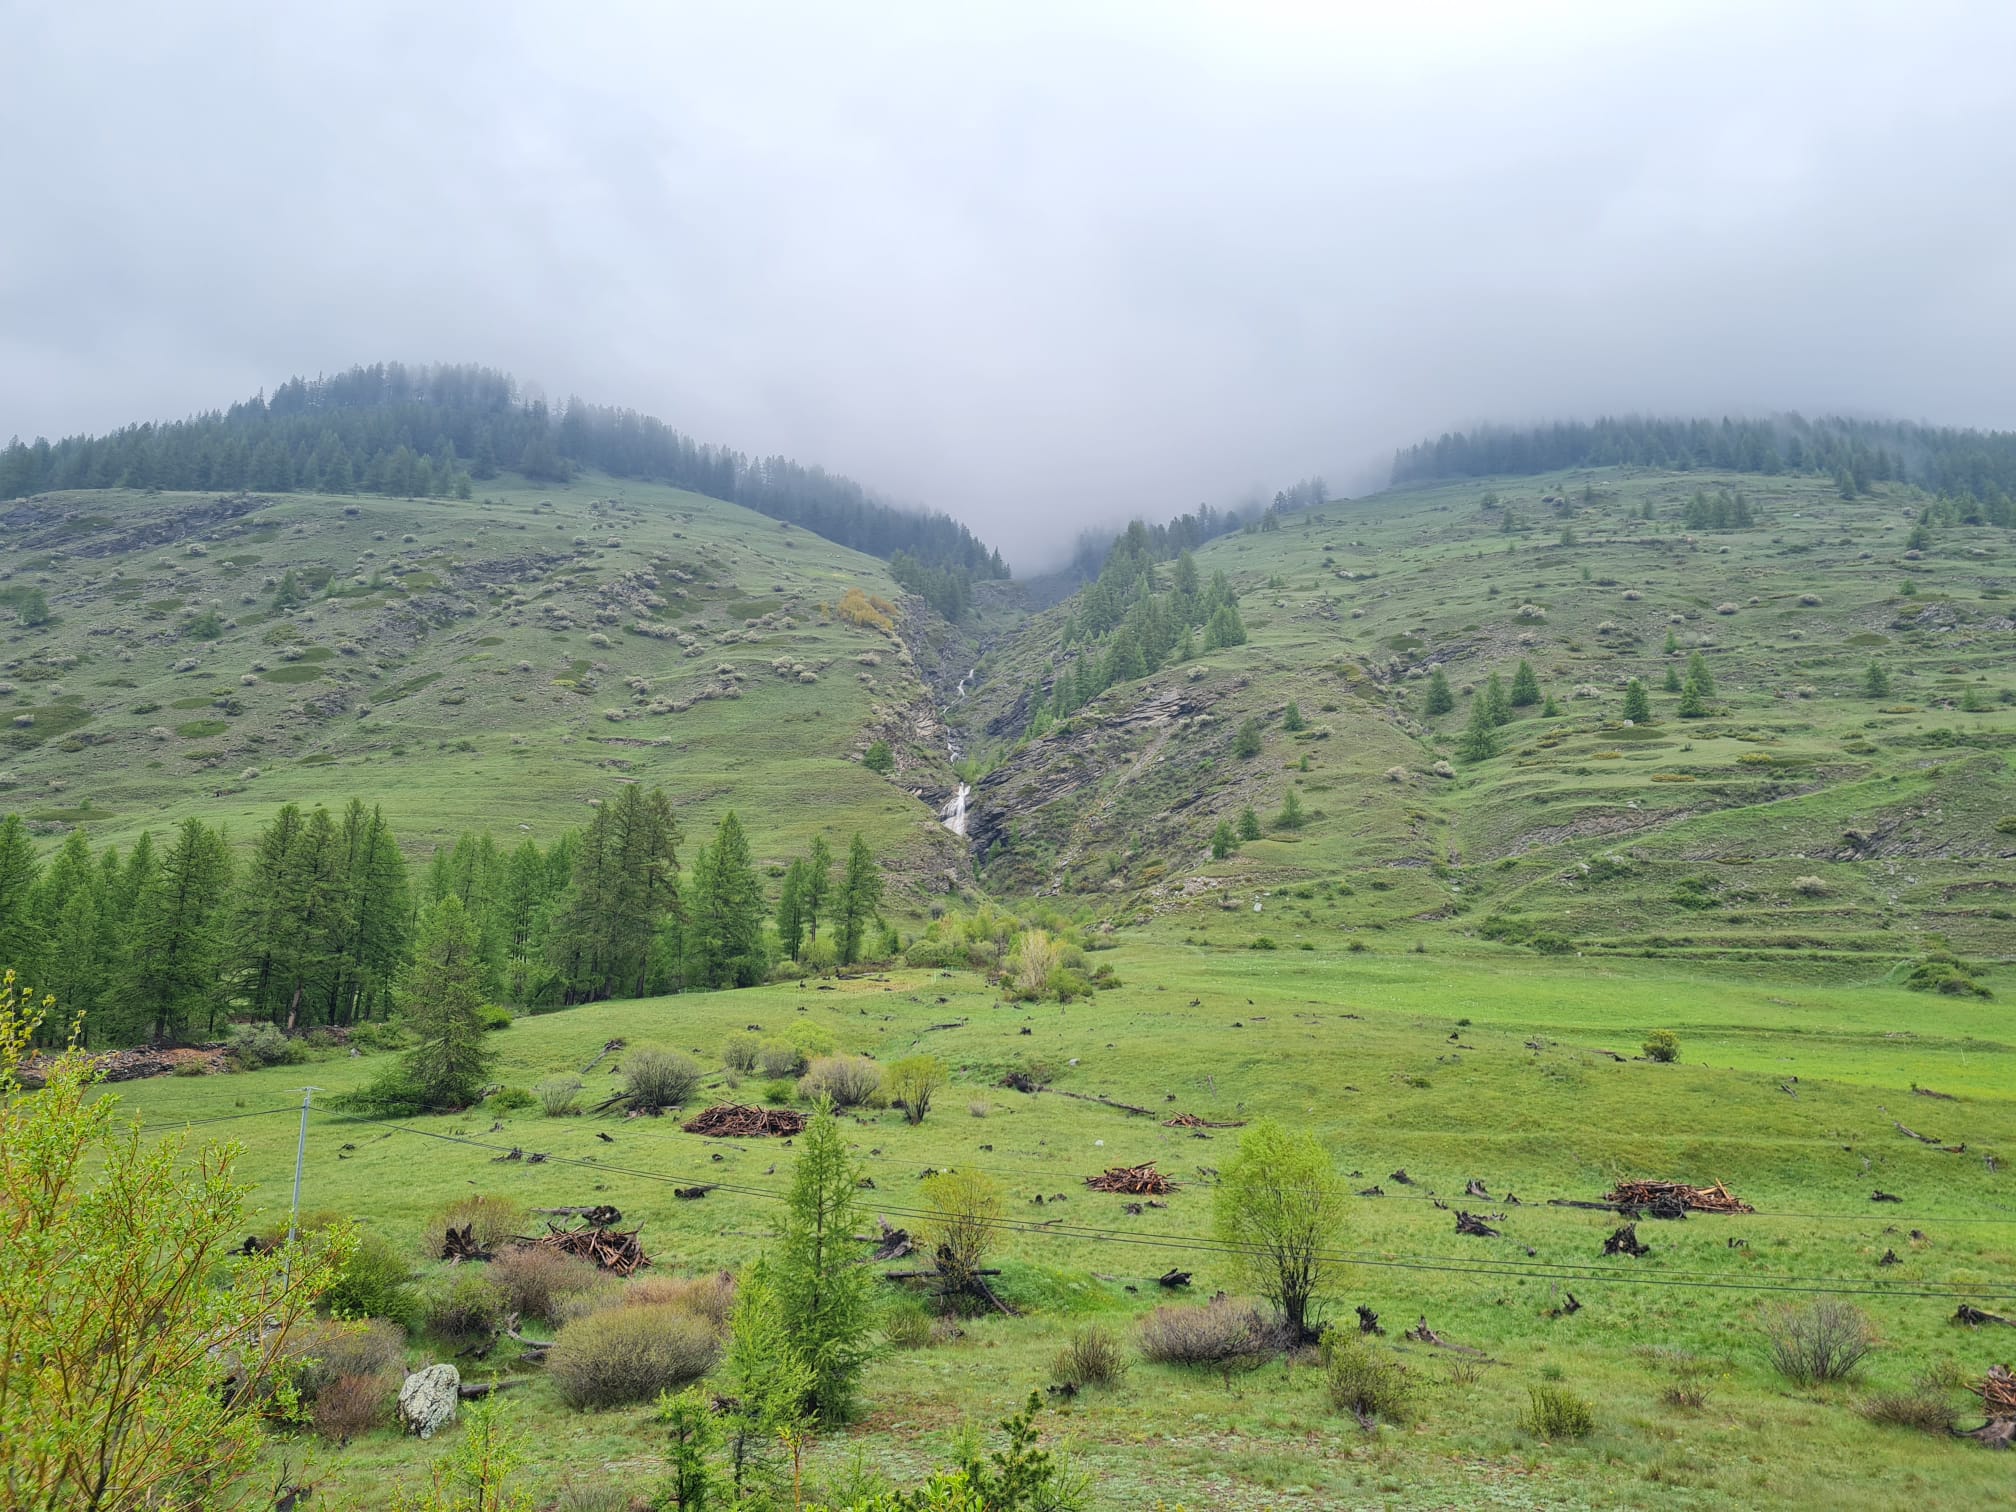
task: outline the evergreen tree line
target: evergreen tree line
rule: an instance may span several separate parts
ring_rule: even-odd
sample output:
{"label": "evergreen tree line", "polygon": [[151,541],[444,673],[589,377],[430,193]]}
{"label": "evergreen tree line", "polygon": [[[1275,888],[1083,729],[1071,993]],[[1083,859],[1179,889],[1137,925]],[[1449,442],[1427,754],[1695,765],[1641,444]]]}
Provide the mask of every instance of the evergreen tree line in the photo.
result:
{"label": "evergreen tree line", "polygon": [[95,854],[80,828],[43,864],[19,816],[0,819],[0,960],[72,1012],[83,1012],[94,1046],[215,1036],[227,1023],[261,1019],[287,1030],[350,1026],[389,1016],[414,964],[416,939],[468,940],[471,988],[483,1001],[551,1005],[756,984],[779,958],[849,965],[888,943],[879,919],[882,873],[858,834],[837,874],[823,839],[786,873],[776,928],[741,823],[731,811],[681,874],[679,825],[665,794],[632,786],[598,809],[589,824],[542,847],[528,838],[507,851],[489,833],[466,833],[413,876],[381,811],[354,799],[341,813],[284,805],[260,832],[248,858],[236,859],[224,830],[186,819],[165,843],[144,833],[122,857],[115,846]]}
{"label": "evergreen tree line", "polygon": [[1080,583],[1090,583],[1099,576],[1110,557],[1124,551],[1137,555],[1145,551],[1154,562],[1169,561],[1216,538],[1238,532],[1277,528],[1282,515],[1318,508],[1329,499],[1327,483],[1319,476],[1302,479],[1275,493],[1271,505],[1259,514],[1244,515],[1237,509],[1221,511],[1207,503],[1164,524],[1152,524],[1136,519],[1115,537],[1099,531],[1085,531],[1078,537],[1066,575]]}
{"label": "evergreen tree line", "polygon": [[1048,704],[1032,699],[1049,718],[1063,719],[1113,685],[1147,676],[1172,661],[1188,660],[1200,653],[1245,643],[1246,631],[1237,606],[1237,596],[1223,572],[1216,572],[1200,590],[1198,570],[1188,549],[1177,555],[1166,590],[1160,584],[1150,541],[1130,529],[1092,584],[1082,591],[1061,630],[1060,649],[1077,653],[1070,661],[1054,668]]}
{"label": "evergreen tree line", "polygon": [[293,378],[264,395],[177,422],[137,424],[100,436],[12,442],[0,453],[0,500],[55,490],[110,487],[468,497],[472,485],[512,469],[535,481],[565,482],[578,468],[596,468],[620,477],[662,482],[746,506],[881,558],[902,550],[923,564],[980,578],[1008,576],[1003,560],[948,515],[894,508],[854,482],[780,457],[754,458],[684,436],[659,420],[571,398],[557,417],[543,400],[523,398],[510,376],[478,366],[407,366],[395,363],[356,367],[333,377]]}
{"label": "evergreen tree line", "polygon": [[1918,484],[1933,493],[1971,500],[1976,523],[2016,525],[2016,434],[1830,417],[1813,421],[1794,414],[1764,420],[1613,418],[1522,428],[1493,427],[1445,435],[1396,452],[1391,479],[1395,484],[1444,478],[1536,474],[1571,468],[1627,465],[1684,470],[1706,468],[1771,475],[1791,473],[1831,476],[1848,498],[1867,492],[1873,484],[1892,480]]}

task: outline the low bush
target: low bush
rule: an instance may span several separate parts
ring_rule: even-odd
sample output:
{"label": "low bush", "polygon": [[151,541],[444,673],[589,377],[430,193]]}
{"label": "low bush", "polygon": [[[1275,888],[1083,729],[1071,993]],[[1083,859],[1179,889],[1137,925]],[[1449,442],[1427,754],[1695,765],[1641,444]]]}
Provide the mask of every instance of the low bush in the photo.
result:
{"label": "low bush", "polygon": [[1901,1391],[1877,1393],[1861,1403],[1859,1410],[1867,1421],[1881,1426],[1905,1428],[1941,1436],[1946,1435],[1954,1425],[1952,1383],[1935,1370],[1916,1377],[1910,1387]]}
{"label": "low bush", "polygon": [[1767,1356],[1781,1375],[1801,1386],[1849,1379],[1876,1345],[1867,1315],[1853,1305],[1833,1300],[1821,1300],[1805,1305],[1781,1305],[1766,1311],[1762,1324]]}
{"label": "low bush", "polygon": [[483,1248],[495,1250],[507,1239],[525,1231],[527,1213],[524,1205],[513,1198],[492,1194],[474,1194],[456,1199],[437,1213],[426,1233],[427,1249],[437,1251],[446,1228],[471,1228],[474,1240]]}
{"label": "low bush", "polygon": [[1221,1297],[1204,1306],[1171,1305],[1159,1307],[1140,1321],[1138,1340],[1143,1357],[1153,1362],[1190,1366],[1222,1367],[1260,1357],[1271,1348],[1270,1330],[1258,1310],[1252,1305]]}
{"label": "low bush", "polygon": [[723,1046],[723,1061],[726,1068],[739,1074],[747,1074],[753,1071],[757,1065],[761,1041],[754,1035],[743,1031],[729,1035]]}
{"label": "low bush", "polygon": [[1716,1370],[1712,1364],[1686,1350],[1670,1347],[1658,1347],[1647,1351],[1646,1359],[1654,1374],[1664,1378],[1659,1399],[1669,1406],[1697,1411],[1706,1406]]}
{"label": "low bush", "polygon": [[505,1298],[501,1289],[479,1267],[459,1266],[429,1296],[427,1308],[427,1323],[430,1330],[445,1340],[465,1342],[485,1339],[496,1333],[503,1325],[506,1313]]}
{"label": "low bush", "polygon": [[270,1023],[232,1025],[227,1041],[227,1056],[241,1069],[251,1070],[280,1065],[298,1064],[306,1058],[306,1046],[287,1037],[278,1027]]}
{"label": "low bush", "polygon": [[508,1009],[498,1005],[486,1005],[479,1006],[477,1013],[479,1021],[485,1031],[497,1031],[508,1029],[514,1021],[514,1016]]}
{"label": "low bush", "polygon": [[1107,1328],[1091,1326],[1073,1331],[1066,1344],[1057,1355],[1053,1368],[1058,1380],[1080,1387],[1116,1385],[1127,1371],[1128,1363],[1120,1337]]}
{"label": "low bush", "polygon": [[356,1025],[349,1030],[348,1046],[369,1053],[404,1048],[407,1038],[405,1031],[394,1023],[387,1021],[374,1021]]}
{"label": "low bush", "polygon": [[681,1052],[646,1046],[630,1050],[621,1065],[626,1091],[634,1106],[646,1109],[674,1107],[684,1104],[698,1089],[705,1071],[695,1059]]}
{"label": "low bush", "polygon": [[1377,1418],[1396,1424],[1408,1421],[1413,1409],[1413,1384],[1404,1365],[1359,1332],[1325,1332],[1320,1350],[1326,1390],[1334,1408],[1351,1414],[1367,1428]]}
{"label": "low bush", "polygon": [[315,1400],[333,1381],[346,1376],[396,1376],[404,1361],[406,1331],[397,1324],[381,1319],[348,1322],[336,1319],[306,1321],[290,1331],[284,1351],[295,1390],[305,1400]]}
{"label": "low bush", "polygon": [[504,1249],[489,1267],[489,1278],[500,1294],[506,1311],[548,1321],[559,1321],[562,1303],[596,1289],[603,1275],[593,1264],[543,1246],[521,1245]]}
{"label": "low bush", "polygon": [[723,1271],[699,1277],[657,1275],[634,1278],[623,1287],[619,1297],[621,1305],[629,1307],[669,1306],[678,1308],[700,1319],[717,1333],[725,1334],[736,1297],[735,1278],[731,1272]]}
{"label": "low bush", "polygon": [[533,1091],[546,1117],[568,1117],[577,1111],[577,1100],[585,1084],[579,1076],[563,1075],[545,1078],[534,1087]]}
{"label": "low bush", "polygon": [[411,1331],[422,1319],[422,1302],[412,1285],[409,1261],[381,1236],[367,1232],[361,1235],[356,1248],[321,1301],[333,1318],[355,1320],[382,1318]]}
{"label": "low bush", "polygon": [[353,1437],[387,1422],[396,1393],[395,1377],[391,1375],[347,1374],[338,1377],[321,1390],[313,1402],[311,1420],[315,1431],[326,1441],[345,1446]]}
{"label": "low bush", "polygon": [[804,1052],[797,1046],[783,1039],[770,1039],[759,1042],[755,1066],[765,1078],[776,1080],[797,1077],[807,1069],[807,1060]]}
{"label": "low bush", "polygon": [[1529,1388],[1529,1405],[1520,1425],[1537,1438],[1548,1441],[1586,1437],[1595,1430],[1595,1418],[1593,1405],[1565,1387],[1543,1383]]}
{"label": "low bush", "polygon": [[883,1067],[871,1058],[857,1055],[822,1056],[814,1060],[796,1087],[800,1095],[811,1102],[827,1096],[837,1108],[850,1108],[868,1104],[882,1088]]}
{"label": "low bush", "polygon": [[526,1110],[540,1105],[540,1100],[534,1092],[520,1087],[501,1087],[487,1099],[493,1112],[513,1112]]}
{"label": "low bush", "polygon": [[574,1408],[596,1408],[649,1401],[706,1373],[714,1363],[719,1349],[716,1333],[703,1319],[674,1304],[655,1304],[610,1308],[573,1321],[561,1330],[547,1358],[547,1371],[563,1402]]}
{"label": "low bush", "polygon": [[1642,1047],[1643,1053],[1647,1059],[1657,1063],[1674,1063],[1680,1059],[1680,1042],[1675,1034],[1667,1030],[1656,1030],[1649,1033]]}
{"label": "low bush", "polygon": [[882,1331],[890,1347],[901,1350],[925,1348],[935,1342],[933,1314],[924,1306],[905,1303],[891,1307],[884,1317]]}

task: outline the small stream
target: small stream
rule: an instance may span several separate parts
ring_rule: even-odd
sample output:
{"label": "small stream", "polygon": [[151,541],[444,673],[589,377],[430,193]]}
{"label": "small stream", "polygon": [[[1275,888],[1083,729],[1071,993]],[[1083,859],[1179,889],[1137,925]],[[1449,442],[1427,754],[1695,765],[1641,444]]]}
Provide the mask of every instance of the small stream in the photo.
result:
{"label": "small stream", "polygon": [[[967,809],[971,787],[962,781],[953,797],[940,810],[940,823],[950,831],[963,839],[967,833]],[[963,756],[963,749],[947,725],[947,744],[948,760],[956,764]],[[977,666],[970,670],[959,682],[954,702],[963,701],[969,684],[977,674]]]}

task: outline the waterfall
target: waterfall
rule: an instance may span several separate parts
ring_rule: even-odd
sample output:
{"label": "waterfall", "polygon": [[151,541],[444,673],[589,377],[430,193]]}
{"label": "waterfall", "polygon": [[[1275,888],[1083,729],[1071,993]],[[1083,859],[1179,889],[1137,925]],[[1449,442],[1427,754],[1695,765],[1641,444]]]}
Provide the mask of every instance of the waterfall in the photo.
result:
{"label": "waterfall", "polygon": [[966,834],[967,808],[970,787],[962,782],[953,798],[941,809],[941,823],[954,834],[964,838]]}

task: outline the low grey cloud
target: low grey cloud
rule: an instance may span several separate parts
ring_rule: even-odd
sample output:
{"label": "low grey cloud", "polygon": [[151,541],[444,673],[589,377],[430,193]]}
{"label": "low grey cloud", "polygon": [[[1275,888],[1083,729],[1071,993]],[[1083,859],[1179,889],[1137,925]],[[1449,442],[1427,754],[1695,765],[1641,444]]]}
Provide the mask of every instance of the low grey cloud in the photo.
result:
{"label": "low grey cloud", "polygon": [[216,406],[287,376],[381,359],[483,361],[542,387],[657,414],[697,437],[820,463],[963,518],[1023,566],[1038,565],[1086,523],[1235,500],[1311,472],[1369,487],[1394,446],[1458,424],[1627,411],[1847,411],[2006,426],[2016,368],[2015,10],[1978,4],[1328,5],[1040,4],[141,5],[0,0],[0,132],[11,147],[0,235],[0,433],[57,435]]}

